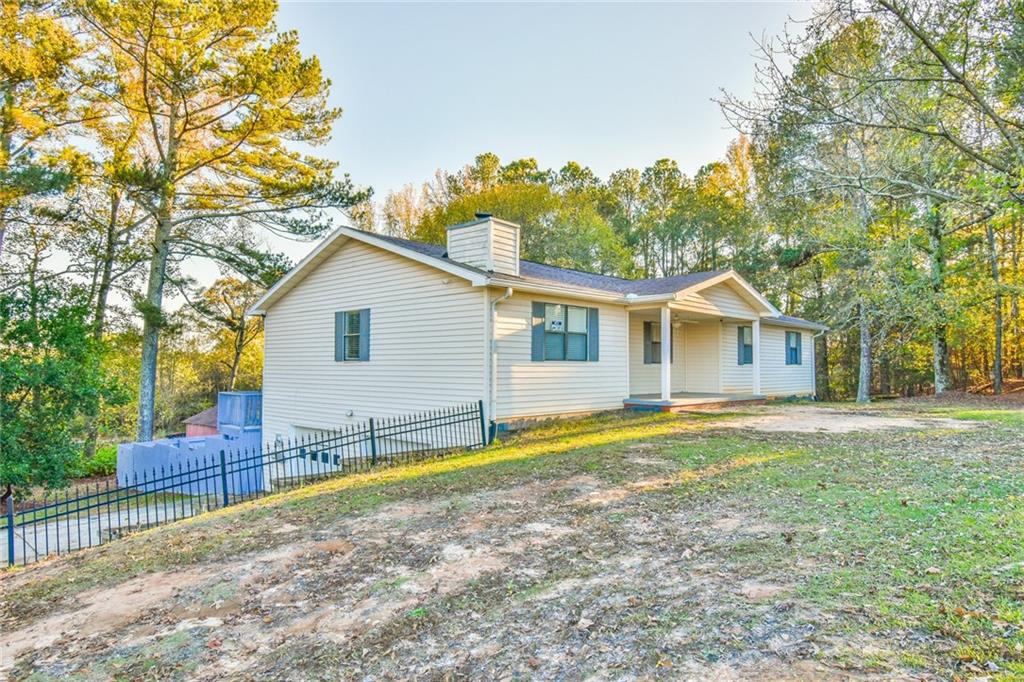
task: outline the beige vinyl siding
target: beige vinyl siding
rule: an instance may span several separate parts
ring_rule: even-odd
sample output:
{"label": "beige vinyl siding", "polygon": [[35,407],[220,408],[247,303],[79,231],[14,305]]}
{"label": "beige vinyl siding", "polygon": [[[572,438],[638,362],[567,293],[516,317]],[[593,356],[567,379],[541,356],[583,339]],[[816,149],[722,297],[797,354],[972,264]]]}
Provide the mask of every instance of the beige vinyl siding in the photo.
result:
{"label": "beige vinyl siding", "polygon": [[686,383],[683,390],[697,392],[719,392],[719,364],[721,360],[719,350],[719,323],[714,321],[684,325],[686,353],[684,359]]}
{"label": "beige vinyl siding", "polygon": [[[631,315],[629,322],[630,395],[652,394],[660,394],[660,364],[644,364],[644,349],[643,326],[646,320],[639,315]],[[673,330],[673,357],[671,391],[685,391],[684,382],[685,328]]]}
{"label": "beige vinyl siding", "polygon": [[483,222],[478,224],[449,229],[447,236],[447,250],[449,258],[454,261],[482,269],[490,269],[491,265],[490,257],[490,234],[488,222]]}
{"label": "beige vinyl siding", "polygon": [[492,223],[491,244],[493,256],[492,267],[493,271],[506,274],[519,275],[519,229],[495,222]]}
{"label": "beige vinyl siding", "polygon": [[[273,440],[278,433],[287,438],[296,429],[320,430],[372,417],[407,413],[484,399],[485,309],[484,291],[443,272],[362,243],[350,241],[319,266],[270,309],[266,315],[263,414],[265,439]],[[334,361],[334,312],[363,308],[370,308],[369,362]]]}
{"label": "beige vinyl siding", "polygon": [[[516,293],[498,306],[495,323],[498,358],[498,386],[496,418],[505,419],[621,408],[628,391],[626,346],[627,340],[627,314],[623,306],[575,300],[540,294]],[[594,307],[599,308],[599,360],[595,362],[571,361],[532,361],[532,301]]]}
{"label": "beige vinyl siding", "polygon": [[[812,395],[814,391],[813,346],[813,332],[796,328],[790,328],[773,325],[767,325],[762,322],[761,329],[761,376],[762,394],[779,397]],[[798,365],[785,365],[785,334],[787,330],[802,333],[801,352],[802,362]]]}
{"label": "beige vinyl siding", "polygon": [[749,323],[722,322],[721,327],[721,346],[720,361],[722,365],[721,375],[722,379],[722,392],[743,393],[753,393],[753,364],[738,365],[738,351],[737,330],[738,326],[753,326]]}
{"label": "beige vinyl siding", "polygon": [[690,310],[720,317],[734,317],[746,319],[752,319],[758,313],[727,283],[720,283],[694,293],[690,293],[680,300]]}

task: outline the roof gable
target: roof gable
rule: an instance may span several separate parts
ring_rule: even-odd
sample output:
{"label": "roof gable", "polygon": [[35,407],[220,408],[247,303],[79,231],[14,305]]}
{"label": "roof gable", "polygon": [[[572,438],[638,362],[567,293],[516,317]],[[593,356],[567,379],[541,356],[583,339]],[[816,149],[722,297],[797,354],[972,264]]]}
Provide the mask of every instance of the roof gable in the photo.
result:
{"label": "roof gable", "polygon": [[[265,314],[268,308],[281,298],[315,269],[341,248],[347,241],[354,240],[378,247],[468,280],[475,285],[484,285],[487,280],[487,273],[472,267],[449,260],[409,245],[430,246],[421,243],[395,239],[345,226],[341,226],[335,230],[273,286],[249,309],[248,314],[253,315]],[[407,242],[403,244],[395,242]]]}
{"label": "roof gable", "polygon": [[774,317],[779,316],[780,312],[755,288],[734,270],[729,270],[704,280],[677,293],[676,298],[680,299],[719,287],[726,287],[737,297],[753,311],[759,314],[765,314]]}

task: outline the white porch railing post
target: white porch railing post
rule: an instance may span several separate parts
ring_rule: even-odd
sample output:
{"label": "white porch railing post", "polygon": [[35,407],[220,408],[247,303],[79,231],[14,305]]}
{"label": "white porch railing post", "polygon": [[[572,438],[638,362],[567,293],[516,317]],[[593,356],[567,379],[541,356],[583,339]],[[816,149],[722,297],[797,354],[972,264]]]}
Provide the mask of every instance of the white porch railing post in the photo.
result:
{"label": "white porch railing post", "polygon": [[761,395],[761,358],[760,335],[760,319],[755,319],[752,323],[752,346],[753,364],[752,368],[753,376],[752,386],[753,394],[757,395]]}
{"label": "white porch railing post", "polygon": [[671,329],[671,310],[667,306],[660,308],[660,317],[661,371],[660,375],[661,383],[661,401],[669,401],[671,398],[671,363],[672,353],[671,342],[672,338]]}

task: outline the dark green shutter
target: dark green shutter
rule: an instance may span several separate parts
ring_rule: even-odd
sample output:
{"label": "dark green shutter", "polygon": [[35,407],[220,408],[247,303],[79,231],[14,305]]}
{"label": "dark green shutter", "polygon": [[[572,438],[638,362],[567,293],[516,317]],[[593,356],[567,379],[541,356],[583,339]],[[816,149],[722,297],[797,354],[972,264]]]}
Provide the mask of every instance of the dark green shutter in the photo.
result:
{"label": "dark green shutter", "polygon": [[652,364],[654,363],[652,351],[652,323],[648,321],[643,321],[643,328],[644,360],[644,364]]}
{"label": "dark green shutter", "polygon": [[370,309],[366,308],[359,310],[359,327],[360,331],[359,338],[359,361],[369,361],[370,331]]}
{"label": "dark green shutter", "polygon": [[598,308],[588,308],[588,341],[589,345],[588,352],[588,361],[599,361],[599,313]]}
{"label": "dark green shutter", "polygon": [[335,313],[335,361],[344,361],[344,345],[345,313],[340,311]]}
{"label": "dark green shutter", "polygon": [[797,351],[796,364],[802,364],[802,333],[798,332],[797,331],[796,336],[797,343],[796,345]]}
{"label": "dark green shutter", "polygon": [[744,327],[739,325],[737,328],[737,347],[738,353],[737,360],[739,365],[745,364]]}
{"label": "dark green shutter", "polygon": [[545,304],[541,302],[532,302],[532,332],[531,355],[532,361],[544,361],[544,342]]}

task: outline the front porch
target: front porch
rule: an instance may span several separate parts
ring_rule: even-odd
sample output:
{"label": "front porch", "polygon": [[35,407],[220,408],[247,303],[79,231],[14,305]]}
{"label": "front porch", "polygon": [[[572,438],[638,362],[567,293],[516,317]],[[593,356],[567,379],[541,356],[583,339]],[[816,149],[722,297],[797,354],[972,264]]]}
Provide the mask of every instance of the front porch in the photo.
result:
{"label": "front porch", "polygon": [[688,302],[664,304],[629,310],[629,390],[623,402],[627,409],[668,411],[763,400],[760,361],[760,320],[758,312],[750,308],[744,309],[737,301],[730,306],[695,306]]}
{"label": "front porch", "polygon": [[672,412],[711,407],[717,407],[732,404],[760,404],[766,400],[763,395],[731,393],[697,392],[678,391],[671,394],[668,400],[663,400],[659,394],[642,394],[632,395],[623,401],[624,407],[631,410]]}

